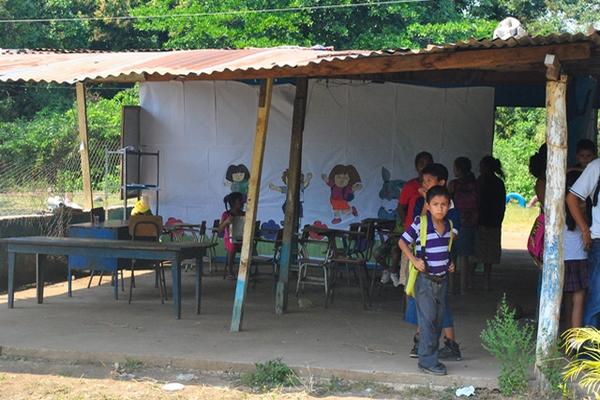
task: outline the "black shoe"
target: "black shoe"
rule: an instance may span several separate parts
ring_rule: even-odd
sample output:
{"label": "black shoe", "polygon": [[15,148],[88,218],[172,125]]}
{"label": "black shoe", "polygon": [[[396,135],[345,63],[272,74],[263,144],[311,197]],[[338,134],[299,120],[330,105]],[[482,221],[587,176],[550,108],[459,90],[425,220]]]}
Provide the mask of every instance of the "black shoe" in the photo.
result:
{"label": "black shoe", "polygon": [[414,343],[414,344],[409,354],[409,357],[412,358],[418,358],[419,336],[417,335],[415,335],[413,339]]}
{"label": "black shoe", "polygon": [[445,339],[445,343],[444,347],[440,349],[438,355],[439,359],[447,360],[452,361],[461,361],[462,358],[459,346],[455,341],[449,339]]}
{"label": "black shoe", "polygon": [[443,375],[447,375],[447,371],[445,365],[441,363],[438,363],[438,364],[432,367],[423,367],[422,365],[418,364],[419,369],[423,372],[434,375],[443,376]]}

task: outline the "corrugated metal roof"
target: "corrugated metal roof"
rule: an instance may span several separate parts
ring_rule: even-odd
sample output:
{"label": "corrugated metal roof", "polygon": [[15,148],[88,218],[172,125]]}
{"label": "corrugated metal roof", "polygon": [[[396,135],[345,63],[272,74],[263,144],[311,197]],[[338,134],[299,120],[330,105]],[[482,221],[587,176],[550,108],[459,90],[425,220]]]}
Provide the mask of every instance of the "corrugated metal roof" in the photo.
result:
{"label": "corrugated metal roof", "polygon": [[503,40],[472,39],[467,41],[442,45],[431,45],[421,50],[398,49],[382,51],[358,50],[335,51],[328,49],[314,49],[295,47],[255,48],[233,50],[219,49],[186,50],[166,51],[158,50],[115,52],[80,50],[16,50],[4,49],[0,50],[0,81],[7,82],[23,81],[28,82],[69,83],[88,80],[115,80],[120,79],[143,80],[145,75],[162,76],[183,76],[187,77],[202,76],[209,76],[224,72],[246,72],[285,69],[301,69],[310,65],[339,61],[350,61],[357,58],[397,56],[501,48],[524,47],[585,42],[600,46],[600,36],[596,30],[586,34],[560,34],[546,36],[514,38]]}
{"label": "corrugated metal roof", "polygon": [[486,49],[503,48],[524,47],[562,44],[584,42],[590,42],[600,46],[600,35],[597,30],[592,30],[586,34],[582,33],[572,34],[566,33],[541,36],[526,36],[519,38],[512,37],[506,40],[500,39],[478,39],[472,38],[468,40],[455,43],[450,43],[442,45],[430,45],[423,49],[416,50],[404,49],[398,49],[388,50],[387,53],[392,54],[417,54],[443,52],[451,50],[463,50]]}

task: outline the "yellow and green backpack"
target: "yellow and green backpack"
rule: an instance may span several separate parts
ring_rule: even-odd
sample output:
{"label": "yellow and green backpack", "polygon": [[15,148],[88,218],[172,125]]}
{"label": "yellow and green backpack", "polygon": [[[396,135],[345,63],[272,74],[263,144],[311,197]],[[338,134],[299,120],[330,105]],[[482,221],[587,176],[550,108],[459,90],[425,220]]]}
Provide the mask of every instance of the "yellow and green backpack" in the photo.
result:
{"label": "yellow and green backpack", "polygon": [[[405,289],[405,293],[409,296],[414,297],[414,289],[416,280],[419,272],[412,263],[409,263],[409,273]],[[420,241],[422,252],[423,254],[426,248],[427,234],[427,227],[428,223],[426,214],[420,215]],[[448,249],[449,253],[451,251],[453,242],[454,235],[453,230],[453,224],[452,220],[449,220],[450,230],[450,237]],[[416,256],[416,245],[415,243],[414,251]]]}

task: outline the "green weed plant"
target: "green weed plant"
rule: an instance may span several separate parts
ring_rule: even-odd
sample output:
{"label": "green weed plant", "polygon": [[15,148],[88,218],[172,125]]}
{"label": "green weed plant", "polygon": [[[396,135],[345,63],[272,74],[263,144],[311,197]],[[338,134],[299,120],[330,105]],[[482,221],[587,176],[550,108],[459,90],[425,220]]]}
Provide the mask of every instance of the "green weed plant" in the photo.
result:
{"label": "green weed plant", "polygon": [[264,363],[255,363],[256,371],[245,375],[242,378],[242,383],[248,386],[263,392],[282,387],[291,387],[299,385],[300,382],[295,372],[280,359],[273,360],[270,360]]}
{"label": "green weed plant", "polygon": [[506,396],[525,393],[527,389],[530,369],[534,361],[534,352],[533,327],[529,325],[520,326],[515,317],[515,310],[511,310],[506,301],[506,296],[504,295],[494,318],[486,322],[486,328],[482,331],[480,336],[484,348],[500,362],[500,373],[498,379],[500,390]]}

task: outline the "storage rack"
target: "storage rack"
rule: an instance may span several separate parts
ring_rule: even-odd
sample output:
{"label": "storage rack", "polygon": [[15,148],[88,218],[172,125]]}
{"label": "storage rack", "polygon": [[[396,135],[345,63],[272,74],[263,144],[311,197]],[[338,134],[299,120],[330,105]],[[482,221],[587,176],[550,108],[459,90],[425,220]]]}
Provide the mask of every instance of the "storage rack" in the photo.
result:
{"label": "storage rack", "polygon": [[[130,147],[126,147],[115,151],[106,151],[105,164],[105,177],[108,177],[109,157],[116,154],[120,156],[122,169],[122,183],[121,188],[123,200],[123,220],[127,220],[127,203],[130,192],[137,192],[137,200],[141,197],[143,191],[154,191],[156,195],[155,211],[155,215],[159,215],[159,172],[160,168],[159,159],[159,151],[154,152],[142,151]],[[141,170],[143,157],[156,157],[156,178],[155,183],[141,183]],[[135,162],[137,166],[137,176],[135,182],[128,182],[129,172],[131,165],[129,160],[130,156],[135,157]],[[105,197],[108,197],[107,181],[105,178]]]}

